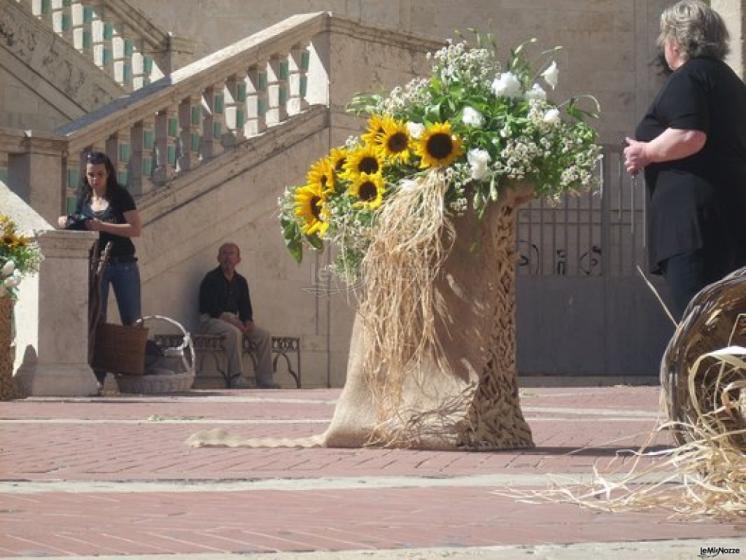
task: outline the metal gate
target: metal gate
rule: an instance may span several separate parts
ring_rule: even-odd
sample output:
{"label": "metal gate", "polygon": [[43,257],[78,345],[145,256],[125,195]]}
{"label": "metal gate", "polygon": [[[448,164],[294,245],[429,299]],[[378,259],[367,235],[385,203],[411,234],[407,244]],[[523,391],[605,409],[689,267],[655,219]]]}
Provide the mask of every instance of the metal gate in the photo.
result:
{"label": "metal gate", "polygon": [[[642,177],[635,181],[624,172],[621,147],[606,145],[598,171],[601,187],[596,192],[566,197],[557,205],[538,199],[518,213],[517,339],[519,372],[523,375],[558,375],[655,376],[666,344],[673,332],[673,327],[637,270],[638,265],[646,271],[645,228],[645,194]],[[664,291],[660,282],[653,279],[660,292]]]}

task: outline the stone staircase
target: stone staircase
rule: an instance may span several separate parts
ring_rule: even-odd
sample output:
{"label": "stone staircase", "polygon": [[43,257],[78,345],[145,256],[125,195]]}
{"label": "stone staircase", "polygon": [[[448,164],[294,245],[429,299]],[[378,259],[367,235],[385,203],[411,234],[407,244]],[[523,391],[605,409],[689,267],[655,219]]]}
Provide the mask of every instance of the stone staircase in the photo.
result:
{"label": "stone staircase", "polygon": [[124,0],[15,0],[19,4],[87,59],[109,76],[127,92],[136,90],[162,77],[175,68],[170,55],[174,53],[192,53],[191,41],[180,40],[154,26],[145,15]]}
{"label": "stone staircase", "polygon": [[[287,185],[302,181],[309,163],[360,129],[360,120],[344,113],[344,106],[356,91],[387,90],[414,77],[425,64],[425,53],[440,43],[415,36],[369,27],[322,12],[293,16],[139,88],[59,128],[54,134],[0,129],[0,153],[6,153],[8,185],[50,222],[71,206],[84,169],[84,154],[91,149],[105,151],[112,159],[120,182],[135,195],[145,226],[137,245],[141,266],[144,313],[160,313],[195,325],[194,293],[205,271],[214,266],[215,248],[226,239],[235,239],[245,250],[244,260],[251,266],[252,293],[270,295],[257,305],[267,327],[282,335],[301,336],[304,355],[304,385],[319,386],[341,384],[335,372],[344,372],[350,312],[346,301],[332,302],[326,295],[329,279],[318,274],[330,255],[312,255],[299,269],[286,254],[277,227],[277,199]],[[56,2],[50,3],[51,17],[35,2],[32,7],[54,21]],[[60,6],[62,15],[80,3]]]}

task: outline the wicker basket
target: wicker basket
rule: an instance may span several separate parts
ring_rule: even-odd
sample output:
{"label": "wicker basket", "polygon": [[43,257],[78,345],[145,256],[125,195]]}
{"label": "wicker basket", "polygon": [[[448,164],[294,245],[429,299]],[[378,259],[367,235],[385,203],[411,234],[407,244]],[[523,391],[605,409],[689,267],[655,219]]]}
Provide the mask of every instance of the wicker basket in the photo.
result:
{"label": "wicker basket", "polygon": [[149,329],[137,326],[125,326],[107,323],[99,324],[96,330],[93,358],[91,365],[93,369],[114,373],[134,375],[143,375],[145,367],[145,348]]}
{"label": "wicker basket", "polygon": [[[706,368],[715,362],[709,357],[697,371],[690,371],[698,357],[713,351],[733,345],[746,346],[746,266],[723,279],[708,286],[697,294],[687,308],[683,318],[667,347],[661,363],[660,377],[667,414],[670,420],[683,423],[683,428],[673,431],[678,443],[683,444],[698,437],[686,427],[697,423],[698,418],[697,407],[707,414],[722,404],[716,392],[730,383],[743,381],[746,377],[746,371],[738,370],[730,371],[721,377],[719,368]],[[734,395],[740,406],[740,414],[716,419],[730,431],[746,429],[746,391],[741,390]],[[735,445],[746,452],[746,435],[733,438]],[[694,403],[689,391],[689,382],[692,375],[698,376],[693,380],[696,391],[694,397],[698,402]]]}

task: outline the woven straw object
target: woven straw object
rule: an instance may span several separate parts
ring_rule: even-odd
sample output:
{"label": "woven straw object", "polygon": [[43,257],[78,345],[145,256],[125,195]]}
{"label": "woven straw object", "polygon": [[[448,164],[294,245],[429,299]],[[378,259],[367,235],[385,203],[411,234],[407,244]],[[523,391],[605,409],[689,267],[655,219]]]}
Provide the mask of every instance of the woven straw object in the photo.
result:
{"label": "woven straw object", "polygon": [[21,395],[13,376],[13,366],[14,358],[12,350],[12,322],[13,300],[7,297],[0,297],[0,400],[4,401],[20,397]]}
{"label": "woven straw object", "polygon": [[[697,362],[700,357],[714,351],[733,346],[746,347],[746,266],[699,292],[688,306],[665,352],[661,363],[660,378],[663,389],[662,397],[669,419],[681,425],[674,433],[679,444],[683,444],[697,437],[687,426],[696,426],[702,417],[723,406],[723,388],[742,385],[746,380],[746,369],[724,366],[722,362],[711,356]],[[746,429],[746,389],[736,388],[730,396],[740,404],[738,413],[726,412],[712,416],[711,422],[722,423],[717,430],[725,433]],[[746,454],[746,436],[733,437],[733,443]]]}
{"label": "woven straw object", "polygon": [[[192,446],[264,447],[295,446],[360,447],[368,445],[425,449],[483,450],[533,447],[532,434],[520,410],[516,372],[515,305],[515,218],[519,197],[511,190],[490,206],[481,221],[471,212],[452,221],[443,214],[442,193],[447,185],[433,174],[421,188],[432,188],[431,204],[423,203],[428,194],[399,209],[401,219],[377,237],[384,243],[388,235],[400,236],[394,244],[407,245],[407,227],[433,230],[432,245],[424,244],[400,259],[393,251],[382,251],[375,261],[385,273],[379,285],[368,276],[365,293],[353,328],[345,387],[337,403],[331,424],[324,434],[303,440],[241,439],[221,431],[200,432],[187,441]],[[428,261],[415,264],[417,249],[426,250],[443,242],[439,232],[448,238],[443,251],[433,250],[433,265]],[[427,206],[426,216],[442,220],[443,228],[430,228],[431,220],[418,218],[412,227],[409,211]],[[395,341],[387,347],[395,352],[404,349],[402,359],[392,359],[386,345],[391,340]],[[526,201],[530,196],[530,188],[517,193]],[[415,290],[406,283],[417,274]],[[380,320],[376,313],[396,321]]]}

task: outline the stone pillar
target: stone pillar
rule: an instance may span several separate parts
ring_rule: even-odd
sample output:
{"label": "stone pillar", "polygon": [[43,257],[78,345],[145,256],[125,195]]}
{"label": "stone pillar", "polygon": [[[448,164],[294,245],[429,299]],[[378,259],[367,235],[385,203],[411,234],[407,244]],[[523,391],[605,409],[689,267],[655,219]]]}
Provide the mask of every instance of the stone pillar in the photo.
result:
{"label": "stone pillar", "polygon": [[98,383],[88,363],[88,251],[98,235],[94,232],[81,232],[48,230],[37,233],[37,240],[44,256],[38,275],[24,279],[19,286],[19,298],[15,308],[16,340],[15,376],[19,386],[25,394],[35,396],[82,396],[98,394]]}
{"label": "stone pillar", "polygon": [[55,136],[38,135],[29,131],[21,142],[22,152],[8,154],[8,186],[26,202],[49,223],[56,224],[58,217],[65,212],[65,183],[62,157],[67,145],[66,140]]}
{"label": "stone pillar", "polygon": [[711,7],[717,11],[723,18],[730,34],[730,41],[731,51],[726,61],[742,79],[746,78],[746,68],[744,63],[746,59],[746,50],[744,42],[744,33],[746,30],[746,0],[711,0]]}

